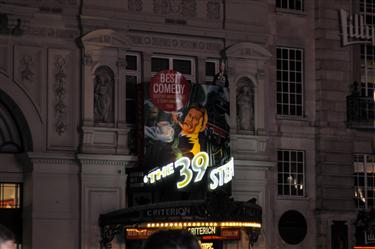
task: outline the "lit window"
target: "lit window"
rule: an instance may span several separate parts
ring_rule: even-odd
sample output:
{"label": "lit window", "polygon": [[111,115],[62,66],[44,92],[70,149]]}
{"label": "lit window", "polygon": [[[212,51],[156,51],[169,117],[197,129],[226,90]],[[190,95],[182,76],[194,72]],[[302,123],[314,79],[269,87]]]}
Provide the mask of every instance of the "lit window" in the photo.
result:
{"label": "lit window", "polygon": [[277,155],[278,159],[278,194],[284,196],[304,196],[304,166],[305,162],[304,155],[304,151],[290,150],[279,150]]}
{"label": "lit window", "polygon": [[8,209],[15,208],[20,208],[20,184],[8,183],[0,183],[0,208],[4,208]]}
{"label": "lit window", "polygon": [[354,177],[355,181],[354,192],[354,197],[355,203],[357,208],[369,208],[375,206],[375,155],[362,154],[354,155]]}
{"label": "lit window", "polygon": [[126,105],[126,122],[129,124],[136,124],[136,111],[135,111],[137,107],[136,103],[137,99],[136,100],[137,92],[137,83],[140,83],[141,79],[141,65],[140,54],[136,53],[128,53],[126,56],[126,99],[125,97]]}
{"label": "lit window", "polygon": [[186,79],[190,82],[195,83],[196,79],[195,68],[195,60],[192,58],[183,57],[175,56],[171,56],[157,55],[159,56],[154,56],[152,57],[151,66],[152,75],[154,75],[160,71],[169,69],[172,70],[172,69],[177,71],[183,74]]}
{"label": "lit window", "polygon": [[303,0],[276,0],[276,6],[277,8],[290,9],[300,11],[304,11]]}
{"label": "lit window", "polygon": [[17,249],[21,249],[22,245],[22,217],[21,188],[21,184],[17,183],[0,183],[0,223],[6,226],[15,233],[16,239]]}
{"label": "lit window", "polygon": [[303,115],[303,49],[287,48],[283,48],[279,47],[281,48],[277,48],[277,114],[282,115],[299,116]]}

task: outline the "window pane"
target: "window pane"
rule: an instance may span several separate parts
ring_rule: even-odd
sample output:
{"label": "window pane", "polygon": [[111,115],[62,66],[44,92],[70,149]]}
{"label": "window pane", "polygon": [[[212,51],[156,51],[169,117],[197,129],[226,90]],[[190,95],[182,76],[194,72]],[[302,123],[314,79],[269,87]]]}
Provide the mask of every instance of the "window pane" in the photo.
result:
{"label": "window pane", "polygon": [[0,186],[0,208],[20,208],[20,184],[6,183],[1,183]]}
{"label": "window pane", "polygon": [[[278,188],[278,194],[283,195],[304,196],[304,171],[303,164],[304,166],[303,155],[304,151],[282,150],[277,152],[278,162],[278,186],[283,185],[283,193],[280,193],[280,188]],[[301,159],[300,154],[302,155],[302,161],[298,160]],[[282,167],[279,165],[283,165]]]}
{"label": "window pane", "polygon": [[127,75],[126,78],[126,98],[129,99],[135,99],[136,97],[137,91],[136,93],[137,76],[133,76]]}
{"label": "window pane", "polygon": [[190,75],[192,73],[191,62],[192,61],[188,60],[174,59],[173,62],[173,69],[183,74],[187,74]]}
{"label": "window pane", "polygon": [[154,72],[158,72],[164,70],[169,69],[169,59],[163,58],[157,58],[153,57],[151,60],[151,71]]}
{"label": "window pane", "polygon": [[[302,108],[303,110],[302,101],[302,59],[301,57],[302,53],[302,49],[284,48],[277,48],[277,56],[279,56],[277,59],[277,70],[276,74],[277,78],[277,106],[278,104],[277,112],[278,114],[289,115],[302,115]],[[300,106],[295,105],[297,102]]]}
{"label": "window pane", "polygon": [[126,58],[126,69],[129,70],[137,70],[137,56],[133,55],[127,55]]}
{"label": "window pane", "polygon": [[205,75],[208,76],[214,76],[215,74],[215,63],[213,62],[206,62],[205,65]]}
{"label": "window pane", "polygon": [[136,123],[136,118],[137,108],[136,101],[132,100],[127,100],[126,103],[126,117],[127,123],[133,124]]}

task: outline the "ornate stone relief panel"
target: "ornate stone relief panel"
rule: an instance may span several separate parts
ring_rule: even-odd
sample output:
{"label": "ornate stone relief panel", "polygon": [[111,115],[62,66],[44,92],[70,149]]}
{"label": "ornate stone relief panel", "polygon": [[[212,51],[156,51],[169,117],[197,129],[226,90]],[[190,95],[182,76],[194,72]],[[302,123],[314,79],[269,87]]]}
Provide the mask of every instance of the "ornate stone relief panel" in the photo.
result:
{"label": "ornate stone relief panel", "polygon": [[173,16],[191,17],[195,17],[197,14],[197,4],[196,0],[153,0],[154,5],[153,6],[153,10],[155,14]]}
{"label": "ornate stone relief panel", "polygon": [[128,0],[128,10],[134,12],[141,12],[143,9],[143,5],[142,0]]}
{"label": "ornate stone relief panel", "polygon": [[207,18],[210,19],[216,20],[220,19],[221,15],[221,6],[220,2],[214,1],[208,1],[207,4]]}
{"label": "ornate stone relief panel", "polygon": [[38,47],[15,46],[14,59],[14,79],[20,86],[26,90],[26,91],[31,97],[36,105],[41,108],[42,99],[43,91],[41,91],[44,82],[44,78],[42,72],[44,67],[43,53],[43,49]]}
{"label": "ornate stone relief panel", "polygon": [[73,145],[76,131],[74,126],[77,108],[76,107],[77,103],[73,102],[77,93],[77,88],[75,82],[74,58],[75,58],[73,51],[62,49],[49,49],[48,52],[48,129],[48,144],[51,149],[55,147],[61,148],[62,147],[69,147]]}
{"label": "ornate stone relief panel", "polygon": [[41,6],[50,6],[55,5],[53,6],[64,5],[70,6],[73,5],[77,5],[78,1],[79,0],[12,0],[12,2],[23,3],[31,4]]}
{"label": "ornate stone relief panel", "polygon": [[173,36],[168,36],[152,34],[129,34],[128,36],[133,48],[134,46],[149,47],[155,47],[155,48],[172,50],[174,49],[179,51],[183,50],[187,51],[191,51],[191,53],[202,54],[206,53],[211,55],[214,53],[219,54],[224,47],[223,43],[219,41],[215,40],[203,39],[195,39],[185,38]]}

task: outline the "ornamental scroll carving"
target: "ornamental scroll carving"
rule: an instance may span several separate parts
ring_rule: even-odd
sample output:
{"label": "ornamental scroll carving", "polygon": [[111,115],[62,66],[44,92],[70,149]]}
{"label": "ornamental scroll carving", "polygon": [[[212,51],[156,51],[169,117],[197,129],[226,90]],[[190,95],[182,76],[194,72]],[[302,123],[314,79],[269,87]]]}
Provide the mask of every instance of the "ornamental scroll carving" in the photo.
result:
{"label": "ornamental scroll carving", "polygon": [[142,0],[129,0],[128,3],[128,10],[130,11],[137,12],[141,12],[143,8],[143,5]]}
{"label": "ornamental scroll carving", "polygon": [[154,0],[154,12],[155,14],[166,15],[173,15],[187,17],[195,17],[196,15],[197,9],[197,5],[196,0]]}
{"label": "ornamental scroll carving", "polygon": [[66,62],[65,60],[62,56],[58,55],[55,58],[55,89],[56,101],[55,108],[56,118],[55,129],[57,133],[61,136],[65,131],[67,127],[66,122],[65,124],[66,114],[66,107],[67,107],[64,101],[65,99],[65,94],[66,90],[65,87],[67,74],[66,76],[65,69]]}
{"label": "ornamental scroll carving", "polygon": [[22,65],[21,72],[21,81],[24,82],[24,81],[33,82],[34,75],[35,75],[32,69],[33,64],[33,58],[29,55],[25,55],[21,58],[20,63],[21,67]]}
{"label": "ornamental scroll carving", "polygon": [[216,2],[208,2],[207,5],[207,18],[210,19],[216,20],[220,19],[220,3]]}

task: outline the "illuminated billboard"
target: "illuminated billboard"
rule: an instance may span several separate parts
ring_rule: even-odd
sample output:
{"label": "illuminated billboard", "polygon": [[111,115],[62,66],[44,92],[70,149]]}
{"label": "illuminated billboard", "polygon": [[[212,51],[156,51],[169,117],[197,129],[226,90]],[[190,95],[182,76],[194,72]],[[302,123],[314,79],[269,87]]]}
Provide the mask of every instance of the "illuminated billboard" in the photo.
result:
{"label": "illuminated billboard", "polygon": [[145,184],[155,184],[167,181],[174,178],[177,189],[181,189],[193,184],[204,183],[209,189],[213,190],[229,182],[233,176],[233,161],[230,157],[229,138],[229,95],[227,87],[216,85],[192,84],[179,72],[172,70],[164,70],[155,75],[150,82],[144,84],[144,144],[143,165],[146,170],[146,174],[143,180]]}

